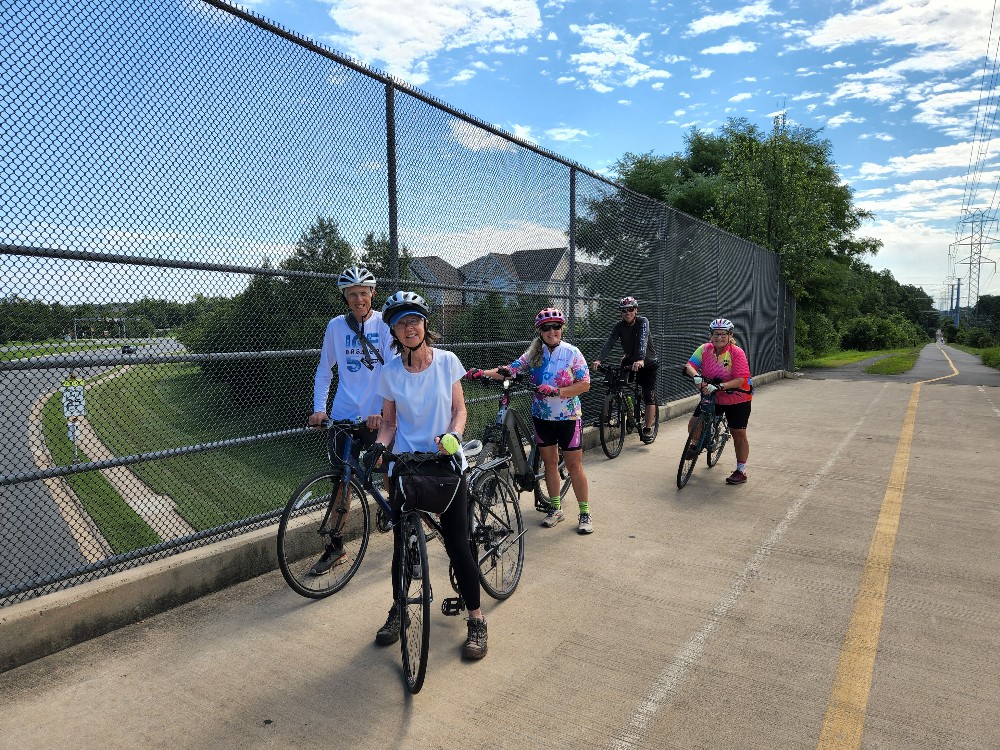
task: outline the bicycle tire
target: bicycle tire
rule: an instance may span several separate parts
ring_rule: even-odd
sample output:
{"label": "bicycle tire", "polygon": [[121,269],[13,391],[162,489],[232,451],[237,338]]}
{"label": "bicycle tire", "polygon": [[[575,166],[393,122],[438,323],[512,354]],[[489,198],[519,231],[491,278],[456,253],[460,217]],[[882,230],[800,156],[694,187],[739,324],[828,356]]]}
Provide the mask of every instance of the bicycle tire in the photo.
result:
{"label": "bicycle tire", "polygon": [[469,525],[471,550],[478,566],[480,581],[485,591],[494,599],[501,600],[508,598],[517,587],[523,570],[524,556],[524,526],[519,505],[519,497],[513,486],[495,471],[487,471],[470,479]]}
{"label": "bicycle tire", "polygon": [[624,444],[625,434],[625,404],[620,394],[611,392],[605,399],[599,423],[599,433],[602,450],[609,459],[615,459],[620,453]]}
{"label": "bicycle tire", "polygon": [[676,481],[678,489],[682,489],[685,486],[689,479],[699,456],[704,447],[706,435],[706,430],[703,426],[702,433],[697,444],[697,450],[692,458],[686,458],[687,449],[691,442],[691,436],[698,425],[696,424],[689,433],[688,437],[685,442],[678,468]]}
{"label": "bicycle tire", "polygon": [[[401,520],[398,539],[403,548],[399,558],[399,578],[400,636],[404,681],[409,692],[415,694],[420,691],[425,680],[429,645],[431,589],[424,529],[418,513],[408,511]],[[420,565],[420,578],[414,575],[414,565]]]}
{"label": "bicycle tire", "polygon": [[297,593],[307,598],[320,599],[339,591],[347,584],[358,570],[367,549],[371,532],[370,508],[367,495],[356,478],[352,478],[348,486],[349,516],[341,531],[345,554],[341,561],[322,574],[315,575],[310,572],[318,557],[324,554],[336,516],[335,500],[337,489],[343,486],[343,473],[328,469],[304,481],[294,492],[285,507],[280,518],[277,535],[277,554],[280,570],[286,582]]}
{"label": "bicycle tire", "polygon": [[[534,493],[536,510],[547,513],[551,508],[551,502],[545,479],[544,467],[539,450],[535,448],[532,455],[532,469],[535,479]],[[558,467],[560,480],[560,498],[564,499],[571,484],[571,479],[567,469],[561,448],[557,448],[559,459]]]}
{"label": "bicycle tire", "polygon": [[710,468],[717,464],[730,437],[730,433],[726,417],[723,414],[720,418],[716,419],[713,429],[712,436],[712,441],[707,450],[707,465]]}

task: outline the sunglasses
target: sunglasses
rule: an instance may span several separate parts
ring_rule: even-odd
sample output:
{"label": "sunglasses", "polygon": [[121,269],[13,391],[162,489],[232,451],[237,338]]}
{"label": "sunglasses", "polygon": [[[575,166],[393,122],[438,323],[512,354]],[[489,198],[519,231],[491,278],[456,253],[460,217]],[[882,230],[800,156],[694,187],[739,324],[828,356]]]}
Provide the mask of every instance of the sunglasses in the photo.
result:
{"label": "sunglasses", "polygon": [[621,312],[624,313],[628,313],[635,312],[637,308],[633,307],[628,307],[630,308],[621,308]]}
{"label": "sunglasses", "polygon": [[558,323],[552,323],[550,324],[544,324],[539,326],[538,330],[543,333],[555,330],[562,330],[564,324]]}

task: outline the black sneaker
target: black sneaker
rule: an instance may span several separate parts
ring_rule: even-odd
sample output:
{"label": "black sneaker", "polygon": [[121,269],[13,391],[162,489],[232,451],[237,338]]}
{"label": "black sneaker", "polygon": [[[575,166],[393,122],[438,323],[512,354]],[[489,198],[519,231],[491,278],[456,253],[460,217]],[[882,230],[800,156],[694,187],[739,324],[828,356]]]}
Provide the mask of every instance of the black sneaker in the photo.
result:
{"label": "black sneaker", "polygon": [[400,634],[400,624],[399,609],[395,604],[390,610],[385,624],[377,631],[376,639],[376,643],[381,646],[386,646],[394,644],[399,640]]}
{"label": "black sneaker", "polygon": [[323,553],[309,571],[309,575],[316,576],[322,575],[337,565],[344,563],[347,559],[342,539],[335,539],[332,543],[327,545]]}
{"label": "black sneaker", "polygon": [[488,648],[487,624],[485,619],[474,619],[470,618],[467,620],[468,626],[468,635],[463,647],[463,658],[473,660],[477,660],[482,658],[486,655]]}

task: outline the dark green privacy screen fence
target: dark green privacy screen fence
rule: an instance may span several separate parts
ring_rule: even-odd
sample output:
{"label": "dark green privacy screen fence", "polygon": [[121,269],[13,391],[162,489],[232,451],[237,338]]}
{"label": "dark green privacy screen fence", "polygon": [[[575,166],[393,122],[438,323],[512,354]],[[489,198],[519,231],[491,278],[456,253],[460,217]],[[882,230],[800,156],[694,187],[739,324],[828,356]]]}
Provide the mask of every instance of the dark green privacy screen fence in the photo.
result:
{"label": "dark green privacy screen fence", "polygon": [[[615,185],[604,178],[466,115],[407,86],[218,0],[0,0],[0,192],[0,386],[4,397],[0,446],[0,603],[9,604],[272,522],[296,483],[327,461],[321,436],[304,431],[324,324],[344,310],[333,281],[343,267],[361,261],[380,277],[379,299],[400,288],[419,290],[434,305],[434,326],[467,366],[493,366],[519,355],[531,341],[533,316],[543,306],[558,305],[571,319],[566,337],[593,359],[618,315],[617,298],[632,294],[651,321],[661,364],[658,391],[661,402],[690,393],[679,368],[718,314],[733,319],[756,373],[789,368],[793,311],[773,254]],[[494,405],[471,387],[469,435],[479,434]],[[584,404],[592,422],[599,387]]]}

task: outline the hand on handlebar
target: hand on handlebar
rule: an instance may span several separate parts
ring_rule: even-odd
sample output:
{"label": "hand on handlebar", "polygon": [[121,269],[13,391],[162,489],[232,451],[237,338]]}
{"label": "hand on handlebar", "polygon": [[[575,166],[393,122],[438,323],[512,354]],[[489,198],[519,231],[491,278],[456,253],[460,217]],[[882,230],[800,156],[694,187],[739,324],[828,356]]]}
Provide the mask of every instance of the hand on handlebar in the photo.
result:
{"label": "hand on handlebar", "polygon": [[714,385],[710,383],[705,383],[702,387],[703,393],[710,394],[718,390],[721,390],[721,387]]}
{"label": "hand on handlebar", "polygon": [[480,379],[485,377],[484,371],[479,368],[472,368],[466,371],[465,378],[472,380]]}

